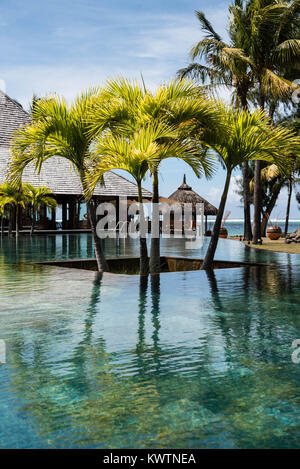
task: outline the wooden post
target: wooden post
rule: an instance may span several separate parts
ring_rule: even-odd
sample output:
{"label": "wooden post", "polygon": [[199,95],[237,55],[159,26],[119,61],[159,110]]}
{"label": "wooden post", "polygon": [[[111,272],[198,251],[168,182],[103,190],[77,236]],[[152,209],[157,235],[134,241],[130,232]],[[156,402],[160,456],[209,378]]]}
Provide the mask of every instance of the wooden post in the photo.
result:
{"label": "wooden post", "polygon": [[42,212],[43,220],[45,221],[47,217],[47,208],[45,204],[43,204],[42,208]]}
{"label": "wooden post", "polygon": [[76,226],[76,202],[74,197],[72,197],[69,202],[69,228],[74,229]]}
{"label": "wooden post", "polygon": [[52,208],[51,211],[51,221],[52,229],[56,229],[56,208]]}
{"label": "wooden post", "polygon": [[64,199],[62,202],[62,228],[65,229],[67,228],[67,209],[66,202]]}
{"label": "wooden post", "polygon": [[208,226],[207,219],[207,215],[205,215],[205,235],[207,233],[208,229],[207,230]]}
{"label": "wooden post", "polygon": [[80,219],[81,205],[81,201],[79,197],[77,200],[76,220],[76,227],[79,228],[80,226]]}
{"label": "wooden post", "polygon": [[116,226],[118,226],[119,220],[120,222],[119,217],[119,210],[120,208],[119,197],[116,197],[115,202],[116,202],[115,206],[116,204]]}
{"label": "wooden post", "polygon": [[21,205],[19,208],[19,230],[22,230],[23,222],[22,224],[23,218],[23,208]]}

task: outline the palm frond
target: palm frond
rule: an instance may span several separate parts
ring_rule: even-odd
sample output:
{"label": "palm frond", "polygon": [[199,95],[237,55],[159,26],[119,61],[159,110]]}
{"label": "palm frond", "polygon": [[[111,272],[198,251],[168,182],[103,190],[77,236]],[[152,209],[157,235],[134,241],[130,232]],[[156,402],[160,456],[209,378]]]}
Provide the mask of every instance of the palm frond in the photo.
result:
{"label": "palm frond", "polygon": [[288,39],[283,42],[276,47],[273,56],[274,63],[285,66],[293,63],[293,67],[300,63],[300,39]]}
{"label": "palm frond", "polygon": [[278,75],[271,70],[266,67],[262,72],[262,88],[265,95],[271,94],[278,99],[282,98],[289,97],[293,91],[292,84],[290,81]]}
{"label": "palm frond", "polygon": [[221,41],[221,37],[219,35],[214,29],[212,25],[206,17],[204,13],[196,10],[195,13],[200,23],[201,27],[201,29],[207,33],[206,36],[206,37],[214,39],[217,41]]}

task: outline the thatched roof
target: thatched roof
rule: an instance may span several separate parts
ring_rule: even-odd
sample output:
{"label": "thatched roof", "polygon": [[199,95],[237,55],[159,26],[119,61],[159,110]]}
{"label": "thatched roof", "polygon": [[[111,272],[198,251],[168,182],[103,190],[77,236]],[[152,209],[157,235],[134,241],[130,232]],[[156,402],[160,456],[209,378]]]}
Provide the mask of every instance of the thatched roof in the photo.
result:
{"label": "thatched roof", "polygon": [[173,193],[168,198],[181,203],[192,203],[195,210],[197,204],[204,203],[204,215],[217,215],[218,209],[210,203],[205,199],[192,190],[192,187],[186,184],[186,177],[184,174],[183,184]]}
{"label": "thatched roof", "polygon": [[0,148],[4,146],[9,146],[12,137],[15,131],[22,126],[26,124],[29,120],[29,115],[22,107],[18,102],[13,100],[0,90]]}
{"label": "thatched roof", "polygon": [[[29,165],[25,170],[23,174],[23,181],[38,186],[48,186],[53,193],[59,195],[82,195],[83,191],[79,176],[71,165],[66,159],[58,157],[52,157],[43,164],[40,174],[37,174],[33,165]],[[0,185],[4,182],[7,175],[10,158],[10,142],[16,130],[27,123],[29,120],[29,114],[24,110],[20,104],[10,98],[0,90]],[[125,178],[111,171],[104,175],[104,185],[99,183],[96,187],[94,195],[106,198],[122,196],[130,198],[138,198],[137,185]],[[146,199],[151,199],[152,195],[148,190],[143,189],[143,197]]]}

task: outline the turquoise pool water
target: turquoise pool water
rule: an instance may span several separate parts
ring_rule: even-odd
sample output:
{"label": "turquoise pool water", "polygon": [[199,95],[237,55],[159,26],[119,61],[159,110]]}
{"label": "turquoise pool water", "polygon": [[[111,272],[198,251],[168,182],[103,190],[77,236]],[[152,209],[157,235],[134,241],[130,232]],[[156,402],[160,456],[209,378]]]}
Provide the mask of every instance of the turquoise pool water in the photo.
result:
{"label": "turquoise pool water", "polygon": [[[225,240],[220,242],[217,255],[218,259],[259,260],[275,263],[274,267],[219,270],[209,276],[204,272],[190,272],[163,274],[141,281],[139,277],[107,274],[100,277],[93,272],[26,265],[22,261],[94,256],[89,235],[71,236],[21,238],[17,246],[15,240],[3,239],[0,252],[0,339],[5,341],[7,349],[6,364],[0,364],[0,448],[298,448],[300,436],[300,366],[291,361],[292,341],[300,339],[299,292],[300,256],[249,250],[237,242]],[[136,241],[129,241],[118,246],[112,241],[105,242],[106,253],[111,256],[136,254]],[[163,240],[162,252],[200,257],[201,251],[185,251],[183,240]]]}

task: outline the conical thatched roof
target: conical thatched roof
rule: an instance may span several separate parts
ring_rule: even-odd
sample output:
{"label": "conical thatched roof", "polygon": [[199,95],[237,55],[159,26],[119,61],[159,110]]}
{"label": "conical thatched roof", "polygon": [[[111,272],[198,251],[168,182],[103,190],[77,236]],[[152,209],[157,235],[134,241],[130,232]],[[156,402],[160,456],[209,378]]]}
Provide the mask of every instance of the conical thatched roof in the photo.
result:
{"label": "conical thatched roof", "polygon": [[211,204],[206,200],[192,190],[192,187],[186,184],[186,177],[184,174],[183,184],[173,193],[168,198],[181,203],[192,203],[195,210],[197,204],[204,203],[204,215],[217,215],[218,209]]}

